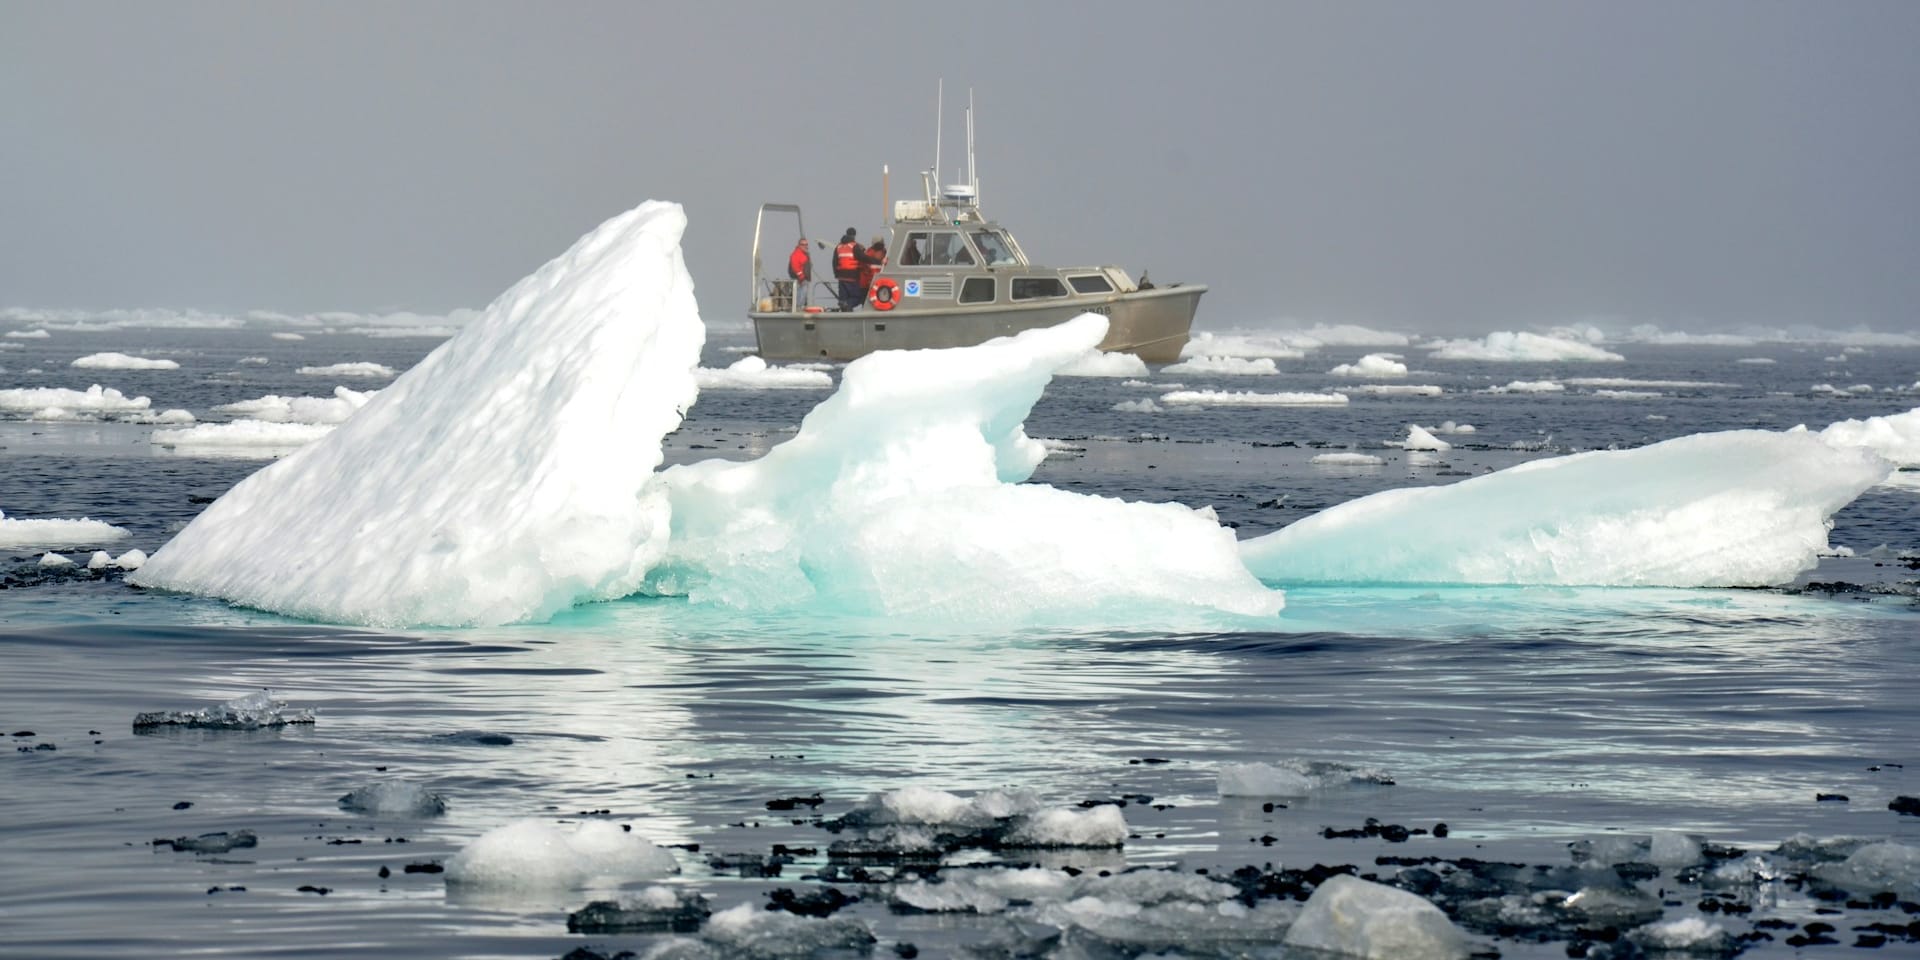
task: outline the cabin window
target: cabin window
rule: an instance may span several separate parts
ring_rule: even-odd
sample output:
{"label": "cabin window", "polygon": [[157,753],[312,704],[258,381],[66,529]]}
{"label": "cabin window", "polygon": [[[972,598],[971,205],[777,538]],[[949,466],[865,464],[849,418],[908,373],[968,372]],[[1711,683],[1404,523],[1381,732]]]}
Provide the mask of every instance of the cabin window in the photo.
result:
{"label": "cabin window", "polygon": [[986,264],[993,265],[1017,263],[1016,259],[1002,235],[995,231],[981,230],[972,234],[975,245],[979,248]]}
{"label": "cabin window", "polygon": [[964,240],[958,232],[940,232],[931,235],[931,250],[928,263],[937,266],[970,265],[974,264],[974,259]]}
{"label": "cabin window", "polygon": [[1112,292],[1113,288],[1110,282],[1106,278],[1096,275],[1084,275],[1069,277],[1069,282],[1075,291],[1082,294],[1104,293]]}
{"label": "cabin window", "polygon": [[960,303],[982,303],[993,302],[996,296],[995,281],[992,277],[972,277],[965,280],[959,299]]}
{"label": "cabin window", "polygon": [[1014,277],[1011,282],[1011,295],[1014,300],[1059,297],[1068,295],[1065,286],[1058,277]]}
{"label": "cabin window", "polygon": [[925,232],[909,233],[898,262],[902,266],[914,266],[926,263],[926,258],[929,247],[929,234]]}

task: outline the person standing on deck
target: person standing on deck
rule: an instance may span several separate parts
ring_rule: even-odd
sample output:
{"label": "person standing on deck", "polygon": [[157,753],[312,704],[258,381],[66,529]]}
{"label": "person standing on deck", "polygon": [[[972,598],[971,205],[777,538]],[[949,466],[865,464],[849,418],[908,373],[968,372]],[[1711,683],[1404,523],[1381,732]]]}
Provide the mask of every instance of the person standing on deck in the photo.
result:
{"label": "person standing on deck", "polygon": [[813,268],[811,259],[807,249],[807,239],[802,235],[789,257],[788,270],[789,277],[793,284],[793,310],[803,310],[807,305],[808,293],[813,277]]}
{"label": "person standing on deck", "polygon": [[884,266],[888,257],[884,239],[876,236],[868,247],[861,252],[861,264],[859,268],[859,281],[862,301],[866,300],[874,279]]}
{"label": "person standing on deck", "polygon": [[833,270],[838,284],[837,298],[839,311],[853,310],[861,302],[860,267],[864,251],[857,242],[855,228],[848,227],[834,250]]}

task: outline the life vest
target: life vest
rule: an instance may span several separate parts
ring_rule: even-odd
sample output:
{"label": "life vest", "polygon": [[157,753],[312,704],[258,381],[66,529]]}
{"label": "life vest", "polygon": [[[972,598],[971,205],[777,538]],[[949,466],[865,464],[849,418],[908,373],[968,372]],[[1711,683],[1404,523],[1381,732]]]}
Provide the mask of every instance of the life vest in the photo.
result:
{"label": "life vest", "polygon": [[789,257],[789,276],[794,279],[803,279],[807,278],[811,268],[810,257],[804,248],[796,247]]}
{"label": "life vest", "polygon": [[856,242],[846,241],[835,246],[834,267],[836,275],[848,277],[857,276],[859,265]]}

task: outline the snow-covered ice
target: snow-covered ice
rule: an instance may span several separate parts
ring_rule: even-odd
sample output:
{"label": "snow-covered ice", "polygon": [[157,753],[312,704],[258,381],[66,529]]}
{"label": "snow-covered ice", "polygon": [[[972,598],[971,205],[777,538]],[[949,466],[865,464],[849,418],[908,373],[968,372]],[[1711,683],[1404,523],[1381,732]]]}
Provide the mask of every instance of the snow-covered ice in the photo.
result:
{"label": "snow-covered ice", "polygon": [[344,362],[321,366],[302,366],[295,371],[300,374],[311,376],[379,378],[395,377],[396,372],[391,367],[370,361]]}
{"label": "snow-covered ice", "polygon": [[138,357],[116,352],[102,352],[81,357],[71,361],[70,366],[77,368],[131,370],[174,370],[179,368],[179,362],[169,359],[153,359]]}
{"label": "snow-covered ice", "polygon": [[75,562],[70,558],[55,552],[46,552],[40,558],[37,565],[43,568],[50,568],[74,566]]}
{"label": "snow-covered ice", "polygon": [[1277,374],[1278,369],[1272,358],[1264,357],[1250,359],[1241,357],[1196,356],[1162,368],[1162,373],[1181,373],[1203,375],[1217,375],[1236,376]]}
{"label": "snow-covered ice", "polygon": [[1598,389],[1593,391],[1593,395],[1600,398],[1637,400],[1642,399],[1658,399],[1665,395],[1656,391],[1607,389]]}
{"label": "snow-covered ice", "polygon": [[1056,372],[1056,376],[1097,377],[1135,377],[1149,375],[1149,369],[1144,361],[1134,354],[1101,352],[1096,349],[1089,352],[1063,366]]}
{"label": "snow-covered ice", "polygon": [[1350,400],[1344,393],[1284,392],[1266,393],[1247,391],[1180,390],[1166,393],[1160,397],[1160,402],[1171,405],[1250,406],[1345,406]]}
{"label": "snow-covered ice", "polygon": [[1365,355],[1356,361],[1337,365],[1327,372],[1332,376],[1386,378],[1407,376],[1408,370],[1407,366],[1391,355],[1375,353]]}
{"label": "snow-covered ice", "polygon": [[97,550],[92,553],[86,566],[90,570],[99,570],[111,568],[126,570],[137,570],[146,562],[146,554],[138,549],[130,549],[117,558],[110,555],[107,551]]}
{"label": "snow-covered ice", "polygon": [[695,398],[693,376],[703,335],[677,243],[686,221],[677,204],[650,203],[610,220],[502,296],[482,316],[373,398],[337,431],[248,477],[209,507],[133,576],[139,584],[218,596],[258,608],[328,621],[388,624],[469,624],[537,620],[579,602],[629,595],[665,550],[666,494],[648,481],[662,459],[661,442]]}
{"label": "snow-covered ice", "polygon": [[128,398],[119,390],[94,384],[84,392],[61,388],[32,388],[0,389],[0,409],[33,411],[50,407],[108,414],[121,414],[148,410],[152,404],[149,397]]}
{"label": "snow-covered ice", "polygon": [[1820,439],[1837,446],[1867,447],[1898,466],[1920,466],[1920,407],[1900,414],[1867,418],[1863,420],[1851,419],[1835,422],[1819,432]]}
{"label": "snow-covered ice", "polygon": [[1515,380],[1505,385],[1487,388],[1484,392],[1496,394],[1517,393],[1555,393],[1562,392],[1566,389],[1564,385],[1555,381],[1519,381]]}
{"label": "snow-covered ice", "polygon": [[208,423],[180,429],[154,430],[149,441],[157,446],[211,451],[228,450],[238,452],[259,451],[248,456],[270,456],[307,445],[332,433],[335,427],[329,424],[272,422],[259,420],[244,419],[225,423]]}
{"label": "snow-covered ice", "polygon": [[1160,407],[1155,401],[1149,398],[1136,399],[1138,400],[1121,401],[1112,405],[1111,409],[1117,412],[1148,413],[1157,413],[1164,412],[1164,408]]}
{"label": "snow-covered ice", "polygon": [[660,878],[681,872],[673,854],[626,825],[598,819],[565,826],[528,818],[498,827],[473,840],[446,862],[445,879],[449,885],[500,888],[577,888],[598,882],[622,883]]}
{"label": "snow-covered ice", "polygon": [[721,369],[699,367],[695,372],[696,383],[700,389],[824,389],[833,387],[833,378],[827,373],[819,370],[798,368],[793,366],[771,366],[760,356],[746,356]]}
{"label": "snow-covered ice", "polygon": [[1297,359],[1305,356],[1305,351],[1279,335],[1271,333],[1215,333],[1202,331],[1193,333],[1181,353],[1182,359],[1234,357],[1238,358]]}
{"label": "snow-covered ice", "polygon": [[1387,384],[1358,384],[1341,387],[1342,392],[1376,396],[1410,396],[1433,397],[1441,396],[1444,392],[1443,388],[1437,385]]}
{"label": "snow-covered ice", "polygon": [[1350,467],[1375,467],[1384,465],[1384,459],[1378,456],[1353,452],[1318,453],[1308,461],[1314,465]]}
{"label": "snow-covered ice", "polygon": [[1209,512],[1174,504],[1132,503],[1025,483],[1045,452],[1020,426],[1057,367],[1081,355],[1105,335],[1106,318],[1085,315],[1060,325],[960,349],[878,352],[847,364],[838,390],[806,416],[797,434],[752,462],[712,460],[668,469],[660,477],[672,505],[668,554],[647,580],[650,591],[741,608],[817,606],[848,614],[962,617],[970,623],[1103,613],[1104,617],[1182,616],[1211,611],[1266,617],[1280,610],[1281,596],[1258,585],[1236,559],[1232,535]]}
{"label": "snow-covered ice", "polygon": [[9,518],[0,510],[0,549],[44,548],[64,548],[107,543],[130,536],[127,530],[109,523],[88,518],[70,519],[43,519]]}
{"label": "snow-covered ice", "polygon": [[[1890,463],[1860,446],[1836,448],[1808,434],[1731,431],[1687,436],[1632,450],[1598,451],[1537,460],[1446,486],[1391,490],[1339,504],[1275,532],[1243,542],[1241,551],[1250,568],[1267,582],[1321,582],[1539,584],[1615,586],[1752,586],[1782,584],[1817,563],[1816,553],[1827,547],[1827,517],[1888,475]],[[1403,534],[1416,527],[1423,532],[1417,539]]]}
{"label": "snow-covered ice", "polygon": [[1428,430],[1417,424],[1409,424],[1407,438],[1400,443],[1401,448],[1410,450],[1441,452],[1451,450],[1453,445],[1437,438]]}
{"label": "snow-covered ice", "polygon": [[1495,331],[1479,339],[1436,340],[1421,345],[1432,351],[1430,355],[1433,359],[1502,362],[1590,362],[1623,361],[1621,355],[1579,340],[1541,335],[1529,332]]}
{"label": "snow-covered ice", "polygon": [[1438,907],[1413,893],[1347,875],[1329,877],[1314,892],[1287,933],[1285,943],[1290,948],[1320,950],[1341,956],[1374,960],[1463,960],[1470,955],[1466,936]]}
{"label": "snow-covered ice", "polygon": [[243,417],[275,423],[338,424],[344,422],[376,395],[378,391],[356,391],[343,386],[335,386],[333,397],[288,397],[271,394],[257,398],[218,405],[211,408],[214,412],[237,414]]}
{"label": "snow-covered ice", "polygon": [[29,330],[11,330],[6,332],[4,336],[17,339],[46,339],[52,336],[46,329],[31,329]]}

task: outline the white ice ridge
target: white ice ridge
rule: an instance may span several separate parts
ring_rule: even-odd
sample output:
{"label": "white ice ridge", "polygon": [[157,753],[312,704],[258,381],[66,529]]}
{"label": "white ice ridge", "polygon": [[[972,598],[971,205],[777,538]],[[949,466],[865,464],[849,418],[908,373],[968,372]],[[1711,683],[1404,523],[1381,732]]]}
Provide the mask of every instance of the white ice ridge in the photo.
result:
{"label": "white ice ridge", "polygon": [[1542,584],[1609,586],[1750,586],[1779,584],[1816,565],[1816,553],[1827,548],[1827,517],[1888,475],[1892,465],[1865,447],[1835,447],[1812,435],[1747,430],[1687,436],[1632,450],[1591,452],[1538,460],[1447,486],[1391,490],[1352,500],[1242,544],[1243,559],[1266,582]]}
{"label": "white ice ridge", "polygon": [[78,368],[138,370],[172,370],[180,368],[178,362],[170,359],[149,359],[116,352],[102,352],[81,357],[71,361],[70,366]]}
{"label": "white ice ridge", "polygon": [[376,624],[481,624],[540,619],[577,602],[629,595],[664,551],[667,515],[665,492],[647,481],[662,460],[661,444],[697,395],[692,375],[704,335],[678,245],[686,220],[677,204],[650,202],[606,222],[496,300],[483,315],[388,386],[334,433],[243,480],[158,551],[133,578],[137,584],[216,596],[257,608],[328,621]]}
{"label": "white ice ridge", "polygon": [[970,623],[1086,616],[1090,610],[1115,621],[1158,612],[1220,611],[1265,617],[1281,609],[1281,595],[1258,584],[1241,564],[1230,532],[1210,512],[1171,503],[1132,503],[1023,483],[1046,454],[1021,425],[1056,369],[1082,355],[1104,337],[1107,320],[1091,313],[1057,326],[959,349],[878,352],[846,366],[839,390],[808,414],[796,435],[753,462],[712,460],[665,470],[660,483],[670,496],[672,531],[667,558],[647,580],[651,591],[741,608],[816,606],[842,613],[960,618]]}
{"label": "white ice ridge", "polygon": [[7,518],[4,511],[0,511],[0,549],[69,547],[101,544],[128,537],[129,531],[105,522],[87,518],[73,519],[23,519]]}
{"label": "white ice ridge", "polygon": [[1480,339],[1438,340],[1422,345],[1433,350],[1433,359],[1507,362],[1620,361],[1624,359],[1621,355],[1581,341],[1526,332],[1496,331]]}

